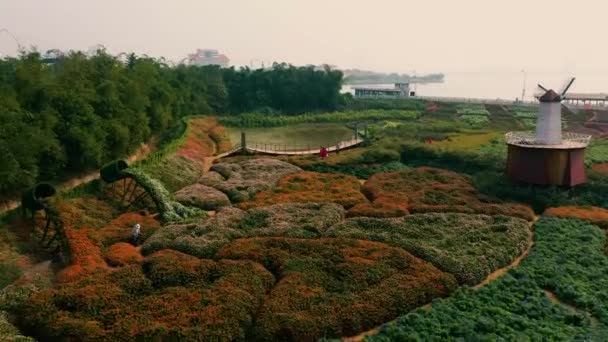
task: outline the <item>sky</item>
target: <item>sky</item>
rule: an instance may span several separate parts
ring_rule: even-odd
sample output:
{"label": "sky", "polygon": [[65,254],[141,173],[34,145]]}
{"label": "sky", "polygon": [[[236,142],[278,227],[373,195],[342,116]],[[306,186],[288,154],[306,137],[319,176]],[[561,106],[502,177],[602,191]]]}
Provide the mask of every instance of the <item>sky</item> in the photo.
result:
{"label": "sky", "polygon": [[[55,48],[62,50],[85,50],[98,44],[104,45],[110,53],[132,52],[179,61],[198,48],[215,48],[226,54],[234,65],[247,65],[261,61],[283,61],[297,65],[325,63],[345,68],[404,73],[460,72],[515,71],[523,70],[569,72],[608,71],[608,44],[606,40],[608,4],[605,0],[508,0],[416,0],[180,0],[0,0],[0,28],[9,29],[25,47],[36,46],[40,52]],[[16,45],[9,35],[0,32],[0,54],[16,54]]]}

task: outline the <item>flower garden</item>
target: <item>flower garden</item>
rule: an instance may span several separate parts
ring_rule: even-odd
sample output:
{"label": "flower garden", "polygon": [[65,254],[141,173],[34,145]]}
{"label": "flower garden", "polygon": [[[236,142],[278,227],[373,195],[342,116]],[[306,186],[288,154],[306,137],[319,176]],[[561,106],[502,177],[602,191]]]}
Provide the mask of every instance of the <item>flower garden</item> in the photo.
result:
{"label": "flower garden", "polygon": [[[608,225],[608,205],[591,189],[539,189],[535,196],[543,196],[543,206],[525,190],[488,177],[496,171],[495,132],[478,132],[479,138],[462,140],[463,147],[419,146],[423,133],[399,126],[385,126],[383,140],[318,161],[316,156],[287,157],[241,156],[217,160],[207,172],[201,161],[232,148],[225,131],[215,118],[191,117],[181,133],[150,158],[125,170],[153,199],[129,210],[117,206],[98,185],[57,197],[65,237],[58,244],[65,253],[65,259],[54,264],[43,282],[23,277],[0,291],[0,332],[12,336],[27,336],[43,341],[192,340],[217,341],[311,341],[355,337],[375,341],[414,340],[605,340],[608,335],[608,301],[603,293],[608,283],[608,261],[605,229]],[[451,127],[427,127],[428,134],[457,137]],[[140,245],[132,244],[131,226],[141,224]],[[463,150],[474,150],[468,165],[454,160]],[[467,115],[482,108],[458,107],[458,114]],[[389,147],[395,136],[406,136],[406,142]],[[603,185],[604,175],[592,173],[590,179]],[[484,178],[468,170],[477,169],[485,173]]]}

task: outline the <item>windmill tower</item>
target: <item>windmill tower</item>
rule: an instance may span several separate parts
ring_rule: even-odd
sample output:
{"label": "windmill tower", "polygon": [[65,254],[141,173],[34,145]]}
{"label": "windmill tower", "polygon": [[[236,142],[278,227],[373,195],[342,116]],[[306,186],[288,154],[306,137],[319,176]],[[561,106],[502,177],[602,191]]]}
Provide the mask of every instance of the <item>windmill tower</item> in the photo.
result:
{"label": "windmill tower", "polygon": [[584,163],[584,150],[588,146],[591,136],[567,132],[562,132],[561,119],[561,102],[566,98],[566,94],[575,79],[571,78],[560,92],[558,93],[539,84],[544,93],[538,96],[540,104],[535,132],[510,132],[505,135],[508,147],[507,174],[514,181],[542,185],[574,186],[586,182]]}

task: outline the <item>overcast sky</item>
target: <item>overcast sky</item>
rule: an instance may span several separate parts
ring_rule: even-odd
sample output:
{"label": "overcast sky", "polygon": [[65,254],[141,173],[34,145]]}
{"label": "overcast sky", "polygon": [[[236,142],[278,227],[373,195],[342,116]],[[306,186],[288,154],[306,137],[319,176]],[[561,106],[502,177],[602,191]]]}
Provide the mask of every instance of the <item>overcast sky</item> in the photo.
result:
{"label": "overcast sky", "polygon": [[[442,72],[504,70],[591,71],[608,70],[608,2],[604,0],[551,1],[543,0],[366,0],[129,0],[0,0],[0,27],[10,30],[24,46],[37,46],[40,51],[51,49],[85,49],[101,43],[112,53],[137,52],[178,61],[197,48],[215,48],[225,53],[234,65],[248,64],[253,60],[284,61],[299,65],[327,63],[349,68],[404,72]],[[0,32],[0,54],[15,54],[16,46],[8,35]]]}

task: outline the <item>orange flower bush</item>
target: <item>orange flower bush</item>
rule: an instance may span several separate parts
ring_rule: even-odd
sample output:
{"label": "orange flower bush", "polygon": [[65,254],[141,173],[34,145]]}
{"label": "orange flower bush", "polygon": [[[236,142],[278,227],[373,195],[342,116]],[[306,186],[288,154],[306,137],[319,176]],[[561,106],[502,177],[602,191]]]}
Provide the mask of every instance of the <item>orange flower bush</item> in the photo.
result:
{"label": "orange flower bush", "polygon": [[599,163],[597,164],[593,164],[592,166],[592,170],[596,171],[596,172],[604,174],[608,174],[608,163]]}
{"label": "orange flower bush", "polygon": [[[387,217],[393,214],[401,216],[408,213],[439,212],[482,213],[492,215],[499,214],[513,216],[533,221],[534,213],[531,208],[520,204],[508,203],[492,203],[491,199],[478,193],[471,183],[469,177],[450,171],[426,167],[373,175],[365,184],[362,190],[376,206],[357,207],[349,213],[349,216],[358,216],[362,214],[379,217]],[[401,207],[402,211],[394,210]]]}
{"label": "orange flower bush", "polygon": [[359,204],[368,202],[364,195],[360,191],[360,184],[356,177],[342,174],[309,172],[304,171],[285,176],[278,181],[274,189],[258,193],[252,201],[240,203],[239,207],[244,208],[259,207],[282,203],[333,202],[349,208]]}
{"label": "orange flower bush", "polygon": [[[184,340],[217,341],[245,340],[254,317],[267,292],[274,284],[274,277],[262,265],[249,261],[222,260],[218,261],[201,260],[173,251],[162,251],[148,257],[143,266],[137,265],[122,267],[112,272],[96,273],[82,280],[39,291],[31,296],[18,318],[20,325],[28,331],[32,331],[38,340],[112,341],[129,340]],[[189,277],[195,270],[194,279]]]}
{"label": "orange flower bush", "polygon": [[106,259],[111,266],[123,266],[131,264],[137,264],[143,262],[143,258],[137,248],[128,243],[120,242],[110,246],[106,254]]}
{"label": "orange flower bush", "polygon": [[608,210],[603,208],[595,207],[561,206],[563,207],[554,207],[546,209],[543,215],[550,216],[554,216],[562,218],[573,218],[591,222],[603,228],[608,228]]}
{"label": "orange flower bush", "polygon": [[402,249],[387,246],[383,243],[346,239],[254,238],[236,240],[222,249],[217,255],[222,258],[253,260],[261,263],[275,274],[278,281],[261,307],[256,322],[254,338],[261,340],[314,341],[322,337],[350,336],[376,326],[429,302],[434,298],[446,296],[456,288],[456,282],[453,277],[440,271],[430,264],[414,257]]}
{"label": "orange flower bush", "polygon": [[107,268],[107,266],[102,256],[102,250],[88,237],[91,230],[87,228],[77,230],[67,225],[63,228],[69,250],[71,264],[62,270],[57,275],[57,282],[62,283],[73,282],[78,281],[91,274]]}
{"label": "orange flower bush", "polygon": [[160,223],[153,217],[149,215],[144,215],[134,212],[127,212],[117,217],[108,223],[98,232],[98,236],[105,245],[110,245],[119,242],[128,242],[131,238],[131,231],[133,226],[138,222],[141,226],[141,239],[144,240],[150,236],[160,227]]}
{"label": "orange flower bush", "polygon": [[193,160],[200,160],[204,157],[211,156],[214,154],[215,150],[214,142],[208,133],[213,127],[217,125],[217,120],[213,118],[200,118],[196,119],[188,120],[188,126],[186,135],[183,144],[177,149],[176,154],[184,156]]}
{"label": "orange flower bush", "polygon": [[233,146],[232,142],[230,140],[224,127],[218,124],[209,130],[209,135],[211,139],[215,142],[217,151],[215,151],[219,154],[232,150]]}

